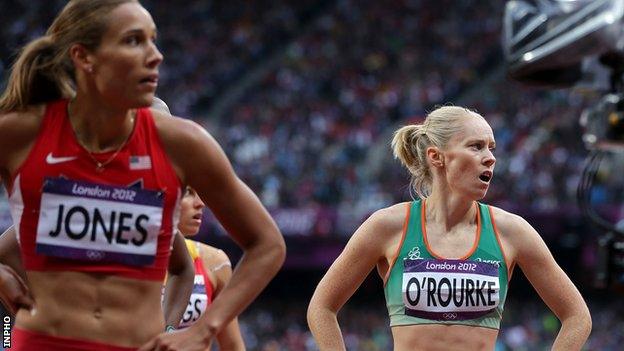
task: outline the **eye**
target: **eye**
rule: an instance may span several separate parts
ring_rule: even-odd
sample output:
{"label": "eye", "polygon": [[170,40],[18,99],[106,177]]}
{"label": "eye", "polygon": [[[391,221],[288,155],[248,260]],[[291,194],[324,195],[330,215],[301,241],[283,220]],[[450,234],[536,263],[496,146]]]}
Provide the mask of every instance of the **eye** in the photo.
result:
{"label": "eye", "polygon": [[141,41],[141,40],[138,35],[133,35],[128,37],[123,41],[127,44],[134,46],[138,45]]}
{"label": "eye", "polygon": [[476,150],[481,150],[483,146],[482,145],[481,143],[473,143],[475,144],[471,144],[470,147]]}

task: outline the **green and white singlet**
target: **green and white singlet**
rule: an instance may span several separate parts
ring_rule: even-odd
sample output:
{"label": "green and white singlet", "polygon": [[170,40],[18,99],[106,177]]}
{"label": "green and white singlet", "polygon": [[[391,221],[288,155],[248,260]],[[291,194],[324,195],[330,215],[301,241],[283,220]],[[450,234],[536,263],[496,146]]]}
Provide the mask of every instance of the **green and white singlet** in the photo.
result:
{"label": "green and white singlet", "polygon": [[396,257],[386,277],[384,290],[391,326],[426,324],[458,324],[499,329],[507,291],[508,281],[507,265],[489,206],[478,203],[477,231],[473,247],[467,255],[460,259],[446,259],[435,254],[428,246],[425,222],[425,204],[419,200],[409,204],[403,236]]}

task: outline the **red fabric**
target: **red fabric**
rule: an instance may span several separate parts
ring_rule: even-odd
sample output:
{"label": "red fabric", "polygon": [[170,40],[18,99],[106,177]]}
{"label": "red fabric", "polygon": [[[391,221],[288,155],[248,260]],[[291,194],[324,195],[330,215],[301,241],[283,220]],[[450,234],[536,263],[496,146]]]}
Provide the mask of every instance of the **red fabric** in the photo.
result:
{"label": "red fabric", "polygon": [[68,338],[51,336],[44,334],[25,330],[14,327],[11,332],[11,343],[10,350],[13,351],[135,351],[137,348],[114,346],[101,343],[83,340],[77,340]]}
{"label": "red fabric", "polygon": [[[100,162],[107,162],[116,151],[91,154],[78,143],[68,117],[67,110],[68,100],[60,100],[49,104],[46,109],[39,134],[28,157],[11,179],[9,185],[10,193],[9,202],[11,207],[14,223],[18,224],[20,247],[23,260],[26,270],[43,271],[73,271],[108,274],[137,279],[160,281],[164,279],[169,258],[174,222],[174,213],[181,194],[181,184],[162,147],[150,110],[146,108],[138,110],[134,129],[127,143],[101,173],[97,173],[93,156]],[[162,223],[157,239],[155,260],[152,264],[141,266],[134,266],[117,263],[107,263],[75,260],[44,255],[35,251],[37,230],[44,177],[62,177],[72,180],[107,185],[126,187],[139,184],[142,189],[164,192]],[[130,168],[130,156],[148,156],[152,162],[148,169],[143,163],[140,170]],[[51,155],[57,158],[78,157],[69,162],[49,163],[45,159]]]}
{"label": "red fabric", "polygon": [[207,298],[207,304],[209,305],[213,301],[214,295],[214,290],[213,283],[210,279],[204,267],[203,262],[200,255],[194,259],[195,275],[199,275],[200,274],[204,277],[205,287]]}

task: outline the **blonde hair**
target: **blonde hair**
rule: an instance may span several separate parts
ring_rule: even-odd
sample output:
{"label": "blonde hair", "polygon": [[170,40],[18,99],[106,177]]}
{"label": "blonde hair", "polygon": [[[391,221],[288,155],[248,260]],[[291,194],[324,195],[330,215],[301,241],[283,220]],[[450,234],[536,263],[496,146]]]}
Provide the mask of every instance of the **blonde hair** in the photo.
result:
{"label": "blonde hair", "polygon": [[418,198],[425,198],[430,192],[433,178],[426,158],[426,148],[433,146],[444,150],[452,136],[462,129],[462,120],[471,115],[483,118],[481,115],[467,108],[455,106],[442,106],[429,113],[422,124],[407,125],[400,128],[394,132],[391,144],[394,155],[411,174],[410,187],[415,193]]}
{"label": "blonde hair", "polygon": [[24,110],[30,105],[44,103],[60,98],[69,98],[75,96],[75,70],[69,55],[70,46],[79,43],[89,50],[96,50],[100,43],[103,35],[107,29],[109,21],[108,14],[119,5],[131,2],[139,2],[135,0],[71,0],[57,16],[45,35],[30,42],[22,48],[11,70],[7,86],[0,99],[0,111]]}

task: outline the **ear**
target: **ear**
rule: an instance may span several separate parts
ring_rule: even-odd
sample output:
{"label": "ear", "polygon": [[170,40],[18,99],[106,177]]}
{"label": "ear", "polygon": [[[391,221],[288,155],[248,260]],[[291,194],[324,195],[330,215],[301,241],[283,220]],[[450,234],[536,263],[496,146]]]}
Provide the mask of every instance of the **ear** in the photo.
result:
{"label": "ear", "polygon": [[69,50],[69,54],[72,61],[75,67],[79,70],[84,71],[88,73],[93,73],[94,68],[93,67],[93,58],[90,52],[81,44],[73,44]]}
{"label": "ear", "polygon": [[434,146],[431,146],[427,148],[426,152],[427,158],[433,167],[440,168],[444,167],[444,156],[442,152],[438,148]]}

